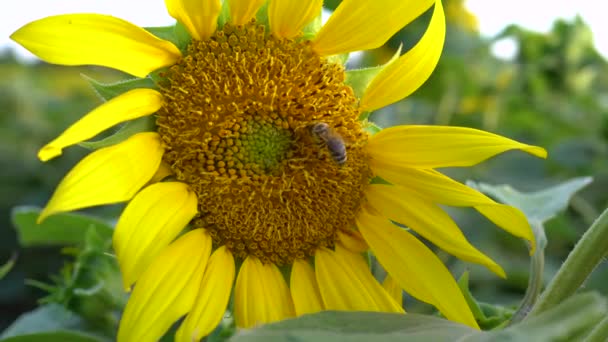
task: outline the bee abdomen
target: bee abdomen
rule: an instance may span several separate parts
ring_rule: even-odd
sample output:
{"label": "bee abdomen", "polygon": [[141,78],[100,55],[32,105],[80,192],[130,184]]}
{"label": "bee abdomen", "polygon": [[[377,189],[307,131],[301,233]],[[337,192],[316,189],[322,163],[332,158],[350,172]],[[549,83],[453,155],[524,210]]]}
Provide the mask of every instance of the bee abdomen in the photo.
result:
{"label": "bee abdomen", "polygon": [[346,148],[344,144],[341,140],[337,139],[332,139],[327,142],[327,146],[331,156],[334,161],[340,165],[342,165],[346,162],[347,158]]}

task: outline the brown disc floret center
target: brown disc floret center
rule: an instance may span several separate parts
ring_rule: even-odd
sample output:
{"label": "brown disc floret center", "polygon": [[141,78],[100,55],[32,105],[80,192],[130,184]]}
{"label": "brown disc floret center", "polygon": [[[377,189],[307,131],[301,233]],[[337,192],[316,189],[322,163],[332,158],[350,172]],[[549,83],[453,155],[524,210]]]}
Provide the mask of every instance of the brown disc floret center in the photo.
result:
{"label": "brown disc floret center", "polygon": [[[161,87],[166,101],[157,118],[158,130],[167,149],[163,160],[169,164],[177,179],[188,184],[198,197],[199,215],[193,220],[193,227],[207,228],[216,246],[225,245],[241,259],[253,254],[264,262],[287,264],[296,259],[311,256],[318,247],[333,247],[338,231],[351,228],[370,174],[363,148],[367,138],[358,120],[358,111],[352,89],[344,84],[344,68],[315,54],[307,42],[277,38],[265,33],[264,26],[253,23],[237,27],[227,24],[206,41],[192,41],[185,56],[166,73],[167,83]],[[313,133],[311,128],[320,123],[326,124],[335,140],[330,144]],[[332,147],[345,144],[346,161],[335,157],[342,152]]]}

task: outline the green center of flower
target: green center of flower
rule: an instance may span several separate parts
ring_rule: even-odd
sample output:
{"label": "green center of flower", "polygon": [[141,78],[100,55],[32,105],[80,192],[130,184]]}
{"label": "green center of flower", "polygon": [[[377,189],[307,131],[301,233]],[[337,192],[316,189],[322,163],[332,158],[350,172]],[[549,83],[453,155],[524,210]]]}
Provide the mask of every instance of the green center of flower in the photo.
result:
{"label": "green center of flower", "polygon": [[333,247],[339,230],[350,229],[362,201],[364,189],[371,177],[364,146],[368,138],[357,119],[359,115],[352,89],[344,84],[344,68],[315,54],[306,41],[282,39],[266,34],[264,26],[252,24],[235,27],[228,24],[206,41],[192,41],[185,57],[165,73],[167,83],[160,86],[166,102],[158,114],[157,125],[166,149],[163,159],[170,167],[178,180],[186,183],[197,195],[200,215],[191,222],[193,227],[207,229],[217,246],[225,245],[238,257],[256,256],[264,262],[287,264],[312,255],[319,247]]}
{"label": "green center of flower", "polygon": [[258,116],[246,124],[246,131],[235,143],[240,146],[241,153],[235,156],[235,159],[240,161],[246,165],[251,165],[251,171],[258,174],[271,173],[278,168],[282,160],[288,157],[288,153],[291,148],[293,143],[292,134],[290,130],[275,126],[272,122],[268,122]]}

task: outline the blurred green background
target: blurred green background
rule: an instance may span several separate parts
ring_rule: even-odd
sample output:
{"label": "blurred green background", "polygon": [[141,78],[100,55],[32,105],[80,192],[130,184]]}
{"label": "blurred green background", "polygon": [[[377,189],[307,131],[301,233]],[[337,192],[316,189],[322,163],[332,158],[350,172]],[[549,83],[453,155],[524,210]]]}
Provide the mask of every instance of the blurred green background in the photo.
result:
{"label": "blurred green background", "polygon": [[[550,279],[582,233],[608,204],[608,71],[606,61],[595,51],[590,30],[582,20],[556,21],[550,33],[531,32],[516,26],[508,27],[498,38],[482,38],[477,28],[476,18],[465,9],[461,0],[445,0],[448,29],[443,55],[435,72],[423,87],[407,99],[372,114],[371,119],[383,127],[399,124],[431,124],[475,127],[546,148],[550,154],[548,160],[540,160],[520,152],[509,152],[472,168],[443,170],[461,182],[469,179],[494,184],[509,184],[522,191],[536,191],[578,176],[593,176],[593,183],[573,197],[569,209],[545,225],[549,242],[547,250],[546,279]],[[24,248],[20,245],[11,220],[11,209],[20,205],[43,206],[61,178],[87,151],[78,147],[66,149],[63,156],[43,165],[36,157],[37,150],[78,118],[101,103],[81,73],[104,82],[118,81],[124,75],[104,68],[52,66],[41,62],[21,64],[10,51],[1,51],[0,56],[0,186],[0,265],[16,254],[16,264],[0,282],[0,331],[22,313],[33,309],[46,292],[25,283],[30,279],[46,282],[74,257],[57,246]],[[500,230],[470,210],[450,210],[473,244],[493,258],[506,269],[509,278],[505,281],[478,267],[464,264],[444,253],[438,252],[457,277],[466,269],[471,269],[471,291],[481,301],[505,305],[516,305],[526,289],[529,259],[524,244]],[[383,48],[364,54],[349,65],[355,67],[381,64],[388,60],[403,42],[405,51],[416,42],[424,31],[430,17],[426,15],[399,33]],[[512,39],[519,49],[512,60],[496,58],[490,48],[498,39]],[[600,266],[586,284],[586,289],[597,289],[608,295],[608,267]],[[109,220],[115,219],[116,210],[89,210]],[[328,8],[334,7],[338,1],[325,1]]]}

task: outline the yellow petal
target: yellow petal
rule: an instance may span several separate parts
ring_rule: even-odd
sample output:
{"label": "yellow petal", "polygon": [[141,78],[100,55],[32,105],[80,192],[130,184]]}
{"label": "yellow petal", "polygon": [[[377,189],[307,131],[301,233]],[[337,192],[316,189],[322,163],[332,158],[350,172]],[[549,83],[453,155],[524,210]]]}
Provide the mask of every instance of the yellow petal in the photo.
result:
{"label": "yellow petal", "polygon": [[337,244],[335,252],[325,248],[318,249],[315,255],[315,271],[324,305],[327,310],[358,311],[376,311],[400,313],[404,312],[400,305],[393,300],[372,275],[364,259],[358,254],[350,251]]}
{"label": "yellow petal", "polygon": [[461,127],[438,126],[406,125],[392,127],[384,129],[370,138],[367,149],[375,163],[401,167],[422,168],[454,167],[475,165],[497,154],[514,149],[519,149],[542,158],[546,158],[546,151],[540,147],[528,145],[497,135],[476,129]]}
{"label": "yellow petal", "polygon": [[229,6],[231,18],[231,22],[235,25],[243,25],[249,22],[256,14],[259,8],[263,5],[266,0],[229,0]]}
{"label": "yellow petal", "polygon": [[513,235],[523,238],[531,242],[531,246],[534,246],[534,236],[525,216],[519,209],[495,202],[489,197],[434,170],[415,169],[381,165],[371,164],[372,168],[377,175],[390,182],[415,191],[421,196],[435,203],[453,206],[472,206],[497,225]]}
{"label": "yellow petal", "polygon": [[186,27],[193,38],[197,40],[201,40],[208,39],[216,29],[218,16],[220,12],[221,6],[220,0],[164,0],[168,13]]}
{"label": "yellow petal", "polygon": [[295,315],[293,304],[288,287],[279,269],[273,264],[264,264],[257,258],[251,256],[246,258],[241,267],[237,279],[235,289],[235,315],[237,327],[248,328],[263,324],[277,321],[291,317]]}
{"label": "yellow petal", "polygon": [[362,111],[372,111],[383,107],[407,97],[422,85],[430,76],[438,63],[443,47],[446,29],[444,12],[440,1],[436,1],[432,17],[427,30],[418,43],[410,50],[396,61],[388,65],[373,79],[362,97],[360,107]]}
{"label": "yellow petal", "polygon": [[123,283],[126,290],[134,283],[148,266],[158,255],[187,225],[197,212],[197,196],[189,190],[185,183],[177,182],[165,182],[151,185],[139,192],[127,206],[118,220],[113,236],[113,244],[123,277]]}
{"label": "yellow petal", "polygon": [[88,155],[71,170],[60,183],[46,206],[41,213],[38,219],[38,224],[52,214],[100,205],[124,202],[132,198],[151,178],[160,165],[163,149],[159,135],[154,132],[145,132],[136,134],[120,144],[100,149]]}
{"label": "yellow petal", "polygon": [[175,340],[185,342],[198,341],[212,332],[222,319],[225,313],[229,301],[235,275],[235,265],[234,258],[228,249],[224,245],[215,251],[211,256],[205,270],[200,289],[194,305],[185,320],[177,331]]}
{"label": "yellow petal", "polygon": [[395,280],[394,278],[389,275],[391,274],[387,274],[382,284],[383,287],[392,298],[398,303],[402,303],[403,301],[403,290]]}
{"label": "yellow petal", "polygon": [[372,49],[382,45],[399,30],[430,8],[434,1],[430,0],[389,0],[381,1],[359,0],[343,0],[338,7],[318,33],[313,42],[313,49],[322,56],[332,55],[354,51]]}
{"label": "yellow petal", "polygon": [[105,130],[119,123],[149,115],[157,111],[162,105],[162,95],[157,91],[150,89],[134,89],[114,98],[98,107],[79,120],[62,133],[59,137],[55,139],[46,145],[39,151],[38,156],[41,161],[46,161],[62,154],[62,149],[69,146],[76,144],[93,137]]}
{"label": "yellow petal", "polygon": [[448,319],[479,329],[477,324],[456,282],[450,273],[437,256],[430,251],[425,245],[405,230],[396,226],[386,219],[373,216],[363,210],[357,218],[357,224],[362,234],[370,246],[381,265],[397,282],[407,292],[420,300],[433,305]]}
{"label": "yellow petal", "polygon": [[379,184],[373,184],[368,186],[366,193],[369,205],[386,218],[405,225],[445,251],[463,260],[484,265],[501,277],[506,276],[501,267],[469,243],[456,224],[440,207],[419,196],[415,192],[403,187]]}
{"label": "yellow petal", "polygon": [[294,1],[292,0],[270,0],[268,12],[269,18],[269,23],[273,34],[278,37],[288,38],[292,38],[300,34],[303,28],[317,16],[321,12],[322,8],[323,0]]}
{"label": "yellow petal", "polygon": [[66,65],[98,65],[117,69],[138,77],[144,77],[154,70],[174,64],[181,56],[180,52],[172,43],[160,39],[143,29],[126,21],[108,15],[92,14],[67,14],[48,17],[27,24],[11,35],[12,39],[43,60],[50,63]]}
{"label": "yellow petal", "polygon": [[163,251],[143,274],[135,287],[127,304],[119,326],[118,337],[118,342],[145,341],[158,341],[174,322],[187,313],[192,307],[196,298],[211,250],[211,237],[202,229],[196,229],[182,236]]}
{"label": "yellow petal", "polygon": [[369,247],[358,231],[354,230],[339,230],[338,233],[338,238],[342,245],[347,248],[353,252],[360,253],[367,251]]}
{"label": "yellow petal", "polygon": [[296,315],[300,316],[300,315],[322,311],[324,308],[315,275],[314,271],[309,263],[304,260],[296,260],[293,264],[291,272],[290,285],[291,295],[293,299]]}

